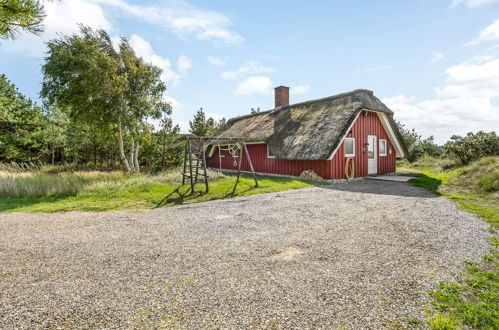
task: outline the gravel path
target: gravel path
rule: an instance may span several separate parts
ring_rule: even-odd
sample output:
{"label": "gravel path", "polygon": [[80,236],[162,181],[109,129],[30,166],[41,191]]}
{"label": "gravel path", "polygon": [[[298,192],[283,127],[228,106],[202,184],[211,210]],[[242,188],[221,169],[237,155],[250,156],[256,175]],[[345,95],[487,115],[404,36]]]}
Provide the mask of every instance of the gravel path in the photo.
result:
{"label": "gravel path", "polygon": [[0,214],[0,328],[67,327],[177,327],[197,328],[225,327],[312,328],[316,327],[377,328],[404,326],[407,316],[422,317],[429,298],[426,292],[442,280],[454,280],[463,269],[463,260],[476,260],[487,251],[485,224],[471,215],[458,210],[451,202],[404,183],[362,180],[351,183],[336,183],[332,186],[295,190],[137,213],[114,212],[108,213],[73,212],[54,214]]}

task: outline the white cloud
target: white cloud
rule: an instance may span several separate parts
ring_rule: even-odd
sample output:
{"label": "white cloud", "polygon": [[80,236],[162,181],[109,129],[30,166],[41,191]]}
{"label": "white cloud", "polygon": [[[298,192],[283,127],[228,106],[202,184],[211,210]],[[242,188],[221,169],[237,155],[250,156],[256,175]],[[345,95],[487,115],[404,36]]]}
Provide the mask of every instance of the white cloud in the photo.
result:
{"label": "white cloud", "polygon": [[426,136],[434,135],[438,143],[444,143],[451,135],[458,134],[462,135],[469,131],[488,130],[496,130],[499,126],[499,106],[493,102],[499,98],[499,58],[475,57],[470,60],[448,68],[445,72],[446,80],[443,86],[435,89],[436,93],[434,98],[422,100],[401,95],[389,98],[382,99],[395,113],[396,118]]}
{"label": "white cloud", "polygon": [[227,71],[222,73],[221,76],[224,79],[233,79],[245,74],[254,74],[264,72],[272,72],[276,71],[273,68],[264,66],[258,63],[259,62],[251,61],[253,62],[248,62],[244,64],[238,69],[234,71]]}
{"label": "white cloud", "polygon": [[471,41],[468,45],[475,45],[484,42],[492,41],[497,40],[499,39],[499,19],[496,19],[493,23],[481,30],[478,36],[478,37]]}
{"label": "white cloud", "polygon": [[310,86],[306,85],[299,85],[291,88],[291,92],[294,94],[303,94],[307,93],[310,89]]}
{"label": "white cloud", "polygon": [[149,42],[136,34],[132,34],[129,41],[130,45],[139,57],[142,57],[145,61],[157,66],[163,70],[161,78],[162,80],[175,86],[181,81],[186,72],[191,66],[191,60],[186,56],[180,56],[176,63],[180,73],[173,71],[170,59],[161,56],[155,53]]}
{"label": "white cloud", "polygon": [[164,2],[161,6],[142,6],[128,3],[123,0],[91,0],[91,1],[114,7],[119,9],[124,13],[158,26],[162,27],[182,38],[193,36],[201,40],[207,40],[217,42],[222,42],[228,44],[241,44],[245,39],[237,33],[230,30],[229,28],[232,24],[231,20],[225,15],[216,11],[201,9],[181,0]]}
{"label": "white cloud", "polygon": [[265,94],[270,93],[272,86],[272,82],[270,78],[263,76],[252,76],[249,77],[238,85],[235,91],[236,96],[237,95]]}
{"label": "white cloud", "polygon": [[373,72],[385,70],[392,69],[392,66],[386,65],[383,66],[371,67],[365,69],[366,72]]}
{"label": "white cloud", "polygon": [[179,112],[183,109],[184,105],[179,101],[173,97],[171,96],[166,95],[162,98],[168,103],[169,103],[171,107],[173,112]]}
{"label": "white cloud", "polygon": [[180,72],[185,72],[192,67],[192,62],[190,58],[184,55],[183,55],[179,57],[177,61],[177,67]]}
{"label": "white cloud", "polygon": [[37,57],[42,57],[46,47],[43,43],[58,37],[58,34],[70,34],[78,32],[78,24],[80,23],[93,28],[101,28],[108,31],[112,30],[112,24],[106,17],[101,7],[97,4],[83,0],[65,0],[63,1],[48,1],[44,3],[46,15],[44,23],[45,31],[39,36],[25,33],[21,35],[19,39],[12,41],[5,42],[5,45],[11,50]]}
{"label": "white cloud", "polygon": [[225,117],[224,116],[217,113],[211,112],[205,112],[207,118],[212,118],[216,121],[218,121]]}
{"label": "white cloud", "polygon": [[453,0],[451,7],[453,7],[461,3],[465,3],[466,5],[467,6],[471,8],[475,8],[492,3],[499,2],[499,0]]}
{"label": "white cloud", "polygon": [[432,57],[430,61],[433,65],[434,64],[444,59],[444,55],[443,54],[439,52],[435,52]]}
{"label": "white cloud", "polygon": [[224,61],[220,59],[215,57],[209,56],[208,58],[208,62],[213,65],[217,66],[221,66],[225,65],[225,63]]}

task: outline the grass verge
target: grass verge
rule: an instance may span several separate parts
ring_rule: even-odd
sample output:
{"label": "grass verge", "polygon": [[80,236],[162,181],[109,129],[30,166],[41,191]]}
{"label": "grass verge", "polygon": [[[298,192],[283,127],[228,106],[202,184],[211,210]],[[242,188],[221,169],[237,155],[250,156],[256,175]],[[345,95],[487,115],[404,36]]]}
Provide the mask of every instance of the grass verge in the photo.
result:
{"label": "grass verge", "polygon": [[425,161],[425,165],[417,167],[408,167],[401,169],[419,173],[418,177],[410,181],[413,185],[427,189],[438,195],[442,195],[456,202],[460,209],[474,214],[491,224],[491,253],[484,256],[480,263],[468,262],[460,283],[451,283],[441,282],[436,290],[429,293],[433,298],[433,308],[427,320],[428,326],[433,329],[456,329],[465,328],[488,329],[499,329],[499,240],[497,236],[497,230],[499,226],[499,199],[497,194],[499,157],[487,157],[466,167],[457,168],[450,171],[439,170],[437,163]]}
{"label": "grass verge", "polygon": [[[89,211],[107,211],[116,210],[139,211],[154,208],[161,202],[162,207],[249,195],[324,185],[324,182],[279,177],[259,176],[259,188],[254,188],[254,182],[252,176],[242,175],[235,194],[231,194],[236,179],[234,175],[221,175],[214,173],[210,183],[210,190],[207,194],[196,192],[190,196],[186,194],[188,187],[184,186],[177,192],[165,200],[168,195],[179,187],[179,177],[170,173],[153,176],[145,175],[137,175],[131,176],[111,174],[97,174],[83,181],[76,191],[65,189],[60,176],[66,175],[71,182],[76,179],[66,174],[51,174],[52,180],[47,179],[45,174],[39,181],[35,175],[32,181],[24,175],[20,176],[17,182],[27,186],[28,188],[17,188],[23,190],[30,189],[36,192],[28,196],[11,195],[0,200],[0,211],[9,212],[52,212],[78,210]],[[64,187],[52,193],[45,193],[52,190],[48,189],[29,188],[30,184],[34,186],[39,183],[45,185],[51,181],[57,183],[57,187]],[[197,191],[204,191],[204,184],[197,184]],[[10,185],[14,187],[13,178],[9,178]]]}

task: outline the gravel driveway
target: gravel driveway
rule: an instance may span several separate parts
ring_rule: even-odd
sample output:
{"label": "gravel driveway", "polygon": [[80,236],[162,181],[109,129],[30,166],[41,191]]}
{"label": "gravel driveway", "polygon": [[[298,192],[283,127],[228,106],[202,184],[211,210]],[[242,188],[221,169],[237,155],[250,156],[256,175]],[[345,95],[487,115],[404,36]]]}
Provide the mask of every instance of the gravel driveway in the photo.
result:
{"label": "gravel driveway", "polygon": [[37,327],[197,327],[261,328],[316,327],[376,328],[404,326],[408,316],[422,317],[430,297],[426,293],[440,281],[454,280],[464,268],[463,260],[478,260],[487,250],[485,224],[470,214],[458,210],[450,201],[404,183],[362,180],[355,182],[195,204],[187,206],[136,213],[115,212],[105,213],[72,212],[55,214],[0,214],[0,328]]}

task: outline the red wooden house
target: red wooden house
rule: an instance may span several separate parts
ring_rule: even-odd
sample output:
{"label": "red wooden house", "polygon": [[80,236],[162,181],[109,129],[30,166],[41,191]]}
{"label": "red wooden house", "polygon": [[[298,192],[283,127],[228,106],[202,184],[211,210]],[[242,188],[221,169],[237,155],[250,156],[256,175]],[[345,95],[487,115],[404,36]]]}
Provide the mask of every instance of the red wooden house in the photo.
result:
{"label": "red wooden house", "polygon": [[[284,86],[275,88],[275,108],[268,111],[232,118],[215,135],[220,138],[229,137],[243,137],[247,142],[247,146],[255,171],[261,173],[295,176],[299,176],[303,171],[312,169],[324,179],[336,179],[345,178],[346,174],[358,177],[395,172],[397,158],[407,156],[407,151],[393,118],[393,112],[368,90],[361,89],[320,99],[289,105],[289,88]],[[213,144],[209,150],[207,163],[211,167],[232,170],[236,169],[233,156],[217,144]],[[249,164],[243,153],[242,171],[250,171]]]}

